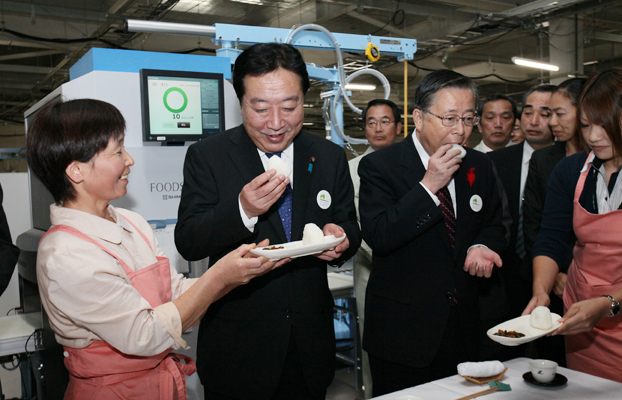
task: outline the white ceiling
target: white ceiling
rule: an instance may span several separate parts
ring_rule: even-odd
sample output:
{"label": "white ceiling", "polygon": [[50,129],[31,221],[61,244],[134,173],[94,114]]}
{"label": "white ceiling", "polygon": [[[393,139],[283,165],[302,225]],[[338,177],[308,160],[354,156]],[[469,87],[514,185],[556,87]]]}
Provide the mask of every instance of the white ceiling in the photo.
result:
{"label": "white ceiling", "polygon": [[[491,0],[396,1],[392,0],[67,0],[0,0],[0,117],[6,121],[22,121],[24,110],[68,79],[68,70],[90,47],[103,47],[213,55],[216,47],[208,37],[137,33],[124,32],[125,18],[206,25],[221,23],[288,28],[300,23],[316,23],[333,32],[411,38],[418,39],[418,51],[408,67],[408,92],[411,99],[417,83],[430,69],[451,68],[476,79],[482,96],[496,91],[512,95],[519,101],[526,88],[552,78],[559,80],[576,73],[585,74],[622,64],[622,0]],[[392,83],[392,100],[403,106],[404,65],[393,57],[385,56],[372,66],[387,76]],[[549,57],[565,60],[566,66],[554,76],[510,64],[512,55],[548,61]],[[305,61],[327,66],[335,65],[334,52],[305,50]],[[353,93],[354,103],[360,106],[370,99],[382,96],[381,85],[377,91]],[[368,63],[362,54],[344,54],[345,62],[360,66]],[[311,92],[306,103],[319,105],[321,100]],[[320,117],[317,109],[306,110],[309,118]],[[355,125],[354,114],[346,116],[346,125]],[[592,60],[598,63],[583,66]],[[373,77],[362,81],[375,82]]]}

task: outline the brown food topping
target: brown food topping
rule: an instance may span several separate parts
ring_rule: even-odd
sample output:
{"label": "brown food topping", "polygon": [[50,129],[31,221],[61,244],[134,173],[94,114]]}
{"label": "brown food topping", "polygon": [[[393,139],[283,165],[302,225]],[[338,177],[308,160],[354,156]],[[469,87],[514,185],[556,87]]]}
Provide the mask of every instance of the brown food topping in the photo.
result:
{"label": "brown food topping", "polygon": [[271,246],[269,247],[263,248],[263,250],[269,250],[282,249],[285,247],[283,246]]}
{"label": "brown food topping", "polygon": [[494,335],[512,338],[520,338],[525,336],[525,334],[518,332],[514,331],[510,331],[504,330],[499,329],[497,333],[494,333]]}

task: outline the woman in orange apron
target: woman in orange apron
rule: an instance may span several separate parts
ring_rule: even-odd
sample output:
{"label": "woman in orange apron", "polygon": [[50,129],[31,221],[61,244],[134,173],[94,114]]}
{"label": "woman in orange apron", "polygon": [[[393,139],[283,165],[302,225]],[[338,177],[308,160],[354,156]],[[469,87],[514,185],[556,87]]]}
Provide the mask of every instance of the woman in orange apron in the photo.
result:
{"label": "woman in orange apron", "polygon": [[560,327],[553,334],[566,334],[567,367],[622,383],[622,316],[619,303],[622,299],[622,179],[619,175],[622,168],[622,70],[618,68],[597,74],[587,81],[579,99],[580,123],[583,139],[592,150],[589,155],[581,153],[563,159],[551,176],[540,233],[534,247],[534,296],[523,314],[529,314],[537,305],[549,306],[549,294],[553,286],[559,263],[572,238],[576,236],[572,263],[569,269],[564,296],[565,313]]}
{"label": "woman in orange apron", "polygon": [[50,105],[41,109],[27,136],[28,163],[32,171],[53,195],[55,203],[50,206],[52,226],[40,242],[37,260],[37,275],[42,301],[58,342],[64,346],[65,365],[70,372],[70,381],[64,399],[187,399],[184,375],[195,373],[196,368],[192,359],[171,352],[180,347],[188,348],[180,334],[199,322],[209,305],[235,287],[284,263],[269,262],[265,257],[255,258],[246,253],[256,245],[244,245],[223,258],[198,279],[187,279],[176,272],[160,249],[148,223],[136,213],[112,207],[109,202],[125,195],[130,169],[134,162],[123,146],[125,122],[119,111],[110,104],[95,100],[74,100]]}

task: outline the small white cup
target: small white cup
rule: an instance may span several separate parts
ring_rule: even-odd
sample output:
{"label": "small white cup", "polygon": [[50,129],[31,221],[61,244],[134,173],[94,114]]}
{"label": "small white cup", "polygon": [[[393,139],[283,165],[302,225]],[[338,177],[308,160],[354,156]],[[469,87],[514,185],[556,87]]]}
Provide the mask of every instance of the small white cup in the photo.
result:
{"label": "small white cup", "polygon": [[542,383],[547,383],[551,382],[554,378],[556,374],[556,370],[558,365],[556,362],[547,360],[538,359],[536,360],[530,360],[529,363],[531,372],[535,380]]}

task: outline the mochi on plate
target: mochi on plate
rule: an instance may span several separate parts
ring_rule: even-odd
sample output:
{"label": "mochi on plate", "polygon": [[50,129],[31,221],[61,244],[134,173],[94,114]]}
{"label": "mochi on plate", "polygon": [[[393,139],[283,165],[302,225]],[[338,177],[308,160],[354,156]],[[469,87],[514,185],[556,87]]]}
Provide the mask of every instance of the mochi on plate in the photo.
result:
{"label": "mochi on plate", "polygon": [[304,226],[303,235],[303,245],[309,245],[314,244],[323,243],[325,240],[323,232],[315,223],[309,223]]}

